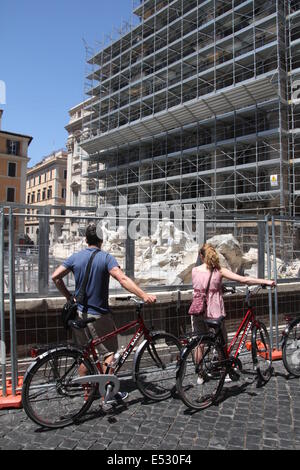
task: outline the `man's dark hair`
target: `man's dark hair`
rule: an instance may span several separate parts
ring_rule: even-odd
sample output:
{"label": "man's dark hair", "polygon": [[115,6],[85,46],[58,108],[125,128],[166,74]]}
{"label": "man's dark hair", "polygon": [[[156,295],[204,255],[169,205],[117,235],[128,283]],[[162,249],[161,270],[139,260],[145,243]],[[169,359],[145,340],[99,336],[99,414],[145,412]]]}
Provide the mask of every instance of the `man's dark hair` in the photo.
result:
{"label": "man's dark hair", "polygon": [[86,230],[86,238],[88,245],[99,245],[100,242],[101,244],[103,240],[97,236],[97,227],[94,223],[90,223],[92,224],[89,224]]}

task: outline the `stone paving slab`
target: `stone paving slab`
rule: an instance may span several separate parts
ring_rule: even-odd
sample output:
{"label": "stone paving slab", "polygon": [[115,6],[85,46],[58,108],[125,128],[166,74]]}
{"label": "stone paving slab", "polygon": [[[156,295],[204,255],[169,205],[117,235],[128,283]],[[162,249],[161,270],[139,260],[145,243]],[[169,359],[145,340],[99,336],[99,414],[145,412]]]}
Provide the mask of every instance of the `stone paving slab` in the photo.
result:
{"label": "stone paving slab", "polygon": [[237,450],[246,449],[251,450],[300,449],[300,379],[289,377],[280,361],[274,363],[274,375],[265,387],[257,389],[254,380],[242,381],[224,385],[225,392],[219,404],[203,411],[195,412],[187,409],[180,399],[174,398],[159,403],[147,403],[133,386],[132,382],[122,382],[122,388],[132,390],[125,405],[108,414],[103,414],[96,401],[81,423],[57,430],[42,430],[28,418],[23,410],[0,410],[0,450],[7,450],[127,450],[201,450],[205,449],[222,450],[227,449]]}

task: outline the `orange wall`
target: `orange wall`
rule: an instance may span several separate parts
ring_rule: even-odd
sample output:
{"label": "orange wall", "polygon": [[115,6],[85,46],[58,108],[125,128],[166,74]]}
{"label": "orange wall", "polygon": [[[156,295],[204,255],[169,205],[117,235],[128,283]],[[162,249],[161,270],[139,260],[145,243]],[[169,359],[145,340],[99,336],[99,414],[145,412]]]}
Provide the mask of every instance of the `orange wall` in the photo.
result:
{"label": "orange wall", "polygon": [[[23,157],[11,155],[7,154],[7,139],[18,140],[20,143],[20,149],[22,152],[23,143],[24,139],[17,138],[13,135],[10,136],[6,135],[2,135],[0,130],[0,202],[7,202],[7,187],[15,188],[15,202],[19,202],[23,203],[26,201],[21,201],[21,195],[22,191],[21,184],[26,184],[26,180],[24,181],[21,180],[22,173],[22,166],[27,167],[27,160]],[[12,162],[16,163],[16,177],[8,177],[8,163]],[[23,170],[25,179],[26,171]]]}
{"label": "orange wall", "polygon": [[7,143],[6,145],[7,138],[5,138],[2,136],[0,136],[0,153],[7,153]]}
{"label": "orange wall", "polygon": [[[3,176],[7,176],[8,174],[8,162],[14,162],[17,164],[16,173],[16,177],[19,178],[21,177],[21,162],[17,159],[12,157],[6,156],[8,157],[0,156],[0,175]],[[15,178],[8,177],[9,180],[13,180]]]}
{"label": "orange wall", "polygon": [[0,177],[0,202],[6,202],[7,200],[7,187],[16,188],[15,195],[15,202],[20,202],[20,179],[12,178],[4,178]]}

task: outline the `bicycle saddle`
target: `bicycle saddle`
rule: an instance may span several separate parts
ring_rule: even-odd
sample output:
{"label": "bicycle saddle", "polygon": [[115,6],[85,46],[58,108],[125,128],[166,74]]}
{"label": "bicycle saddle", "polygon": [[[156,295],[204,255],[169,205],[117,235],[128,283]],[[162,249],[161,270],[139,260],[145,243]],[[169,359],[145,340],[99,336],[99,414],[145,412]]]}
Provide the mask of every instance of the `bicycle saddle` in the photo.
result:
{"label": "bicycle saddle", "polygon": [[86,326],[90,323],[92,323],[96,321],[96,319],[95,318],[92,318],[88,319],[72,320],[68,322],[69,327],[77,329],[82,329],[86,328]]}
{"label": "bicycle saddle", "polygon": [[217,328],[221,327],[222,324],[225,319],[225,316],[222,316],[216,319],[206,319],[204,320],[208,327],[211,328],[217,329]]}

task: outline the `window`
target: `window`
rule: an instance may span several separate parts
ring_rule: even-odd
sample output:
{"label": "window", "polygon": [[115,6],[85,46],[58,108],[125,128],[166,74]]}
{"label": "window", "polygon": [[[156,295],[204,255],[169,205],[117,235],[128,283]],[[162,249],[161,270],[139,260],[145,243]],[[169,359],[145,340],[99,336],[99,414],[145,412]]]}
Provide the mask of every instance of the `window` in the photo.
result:
{"label": "window", "polygon": [[8,176],[11,177],[16,177],[16,163],[12,162],[9,162],[8,165]]}
{"label": "window", "polygon": [[51,199],[52,197],[52,186],[50,186],[47,191],[47,199]]}
{"label": "window", "polygon": [[79,162],[80,163],[75,163],[73,166],[73,170],[74,172],[81,169],[81,163]]}
{"label": "window", "polygon": [[62,197],[64,200],[66,197],[66,188],[62,188],[61,198]]}
{"label": "window", "polygon": [[27,204],[30,204],[30,192],[27,196]]}
{"label": "window", "polygon": [[20,143],[18,141],[8,140],[7,141],[7,153],[11,155],[18,155],[19,153]]}
{"label": "window", "polygon": [[7,188],[7,202],[15,202],[15,188]]}
{"label": "window", "polygon": [[35,203],[35,193],[34,191],[31,195],[31,203]]}
{"label": "window", "polygon": [[44,201],[46,198],[46,188],[43,188],[42,195],[42,200]]}
{"label": "window", "polygon": [[37,202],[40,202],[41,200],[41,196],[40,189],[37,193]]}
{"label": "window", "polygon": [[73,190],[73,204],[74,206],[78,206],[79,202],[79,195],[78,190]]}
{"label": "window", "polygon": [[64,179],[67,179],[67,171],[65,168],[64,173]]}

